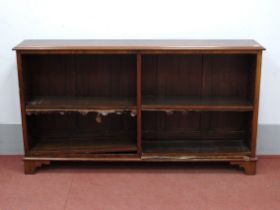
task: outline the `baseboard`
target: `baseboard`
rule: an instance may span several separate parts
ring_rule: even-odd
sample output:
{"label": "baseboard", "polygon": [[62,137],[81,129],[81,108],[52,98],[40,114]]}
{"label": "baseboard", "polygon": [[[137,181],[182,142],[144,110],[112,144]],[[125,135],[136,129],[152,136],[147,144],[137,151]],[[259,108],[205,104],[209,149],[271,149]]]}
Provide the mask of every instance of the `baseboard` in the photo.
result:
{"label": "baseboard", "polygon": [[[0,124],[0,155],[22,155],[23,151],[22,132],[20,124]],[[271,155],[280,155],[280,125],[260,124],[258,128],[258,135],[257,154],[262,156]]]}
{"label": "baseboard", "polygon": [[260,155],[280,155],[280,125],[266,124],[260,124],[258,128],[257,148],[257,154]]}
{"label": "baseboard", "polygon": [[19,124],[0,124],[0,155],[22,155],[23,153],[23,149],[22,132],[21,125]]}

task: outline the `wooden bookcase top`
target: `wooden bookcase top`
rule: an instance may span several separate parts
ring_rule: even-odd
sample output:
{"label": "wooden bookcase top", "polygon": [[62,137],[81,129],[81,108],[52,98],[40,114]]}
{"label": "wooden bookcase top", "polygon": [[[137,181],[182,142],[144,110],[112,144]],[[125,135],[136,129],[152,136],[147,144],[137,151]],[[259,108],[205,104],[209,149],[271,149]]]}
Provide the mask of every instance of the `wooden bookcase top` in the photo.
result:
{"label": "wooden bookcase top", "polygon": [[263,50],[266,49],[254,40],[178,40],[135,40],[131,39],[127,40],[109,40],[103,39],[105,40],[25,40],[16,46],[13,50]]}

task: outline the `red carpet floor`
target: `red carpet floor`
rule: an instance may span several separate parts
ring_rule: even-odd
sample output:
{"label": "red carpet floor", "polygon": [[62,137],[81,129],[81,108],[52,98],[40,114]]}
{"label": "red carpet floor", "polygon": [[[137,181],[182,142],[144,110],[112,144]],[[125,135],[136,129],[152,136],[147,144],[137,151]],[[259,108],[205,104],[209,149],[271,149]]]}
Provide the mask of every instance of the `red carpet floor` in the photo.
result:
{"label": "red carpet floor", "polygon": [[280,156],[259,158],[257,175],[253,176],[244,175],[237,167],[231,167],[226,164],[163,164],[131,164],[72,163],[63,164],[58,163],[42,168],[34,175],[24,175],[21,157],[11,156],[0,156],[0,210],[117,210],[184,210],[225,210],[229,209],[260,210],[280,210]]}

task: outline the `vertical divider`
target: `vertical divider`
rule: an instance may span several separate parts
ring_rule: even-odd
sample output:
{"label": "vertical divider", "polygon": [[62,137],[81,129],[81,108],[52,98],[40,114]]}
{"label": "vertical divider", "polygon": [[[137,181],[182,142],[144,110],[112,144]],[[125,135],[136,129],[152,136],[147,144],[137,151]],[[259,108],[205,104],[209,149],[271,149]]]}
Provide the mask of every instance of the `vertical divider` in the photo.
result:
{"label": "vertical divider", "polygon": [[137,53],[137,147],[138,155],[141,156],[142,152],[142,55],[139,53]]}

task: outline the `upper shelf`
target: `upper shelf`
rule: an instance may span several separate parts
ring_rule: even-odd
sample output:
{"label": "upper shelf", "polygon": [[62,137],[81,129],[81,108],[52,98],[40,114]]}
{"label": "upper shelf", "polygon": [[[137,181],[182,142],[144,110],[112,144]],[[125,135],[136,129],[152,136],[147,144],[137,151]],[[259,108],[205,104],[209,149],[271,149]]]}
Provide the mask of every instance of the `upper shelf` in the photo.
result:
{"label": "upper shelf", "polygon": [[[26,113],[47,112],[95,112],[110,111],[114,112],[121,111],[136,111],[136,99],[132,98],[100,97],[35,97],[26,104]],[[180,111],[184,110],[189,111],[253,111],[253,104],[248,101],[236,98],[228,97],[181,97],[167,96],[165,97],[143,97],[142,106],[142,110],[147,111],[176,111],[176,110]]]}
{"label": "upper shelf", "polygon": [[152,97],[143,97],[142,106],[142,110],[151,111],[181,110],[192,111],[253,111],[253,104],[248,101],[237,98],[231,97],[176,97],[172,96],[158,97]]}
{"label": "upper shelf", "polygon": [[106,97],[108,98],[102,97],[36,97],[29,101],[26,105],[26,113],[47,112],[81,112],[104,111],[110,111],[114,112],[119,111],[136,111],[136,99],[131,98],[113,97]]}
{"label": "upper shelf", "polygon": [[13,50],[265,50],[260,44],[253,40],[109,40],[103,39],[105,40],[25,40],[16,46]]}

